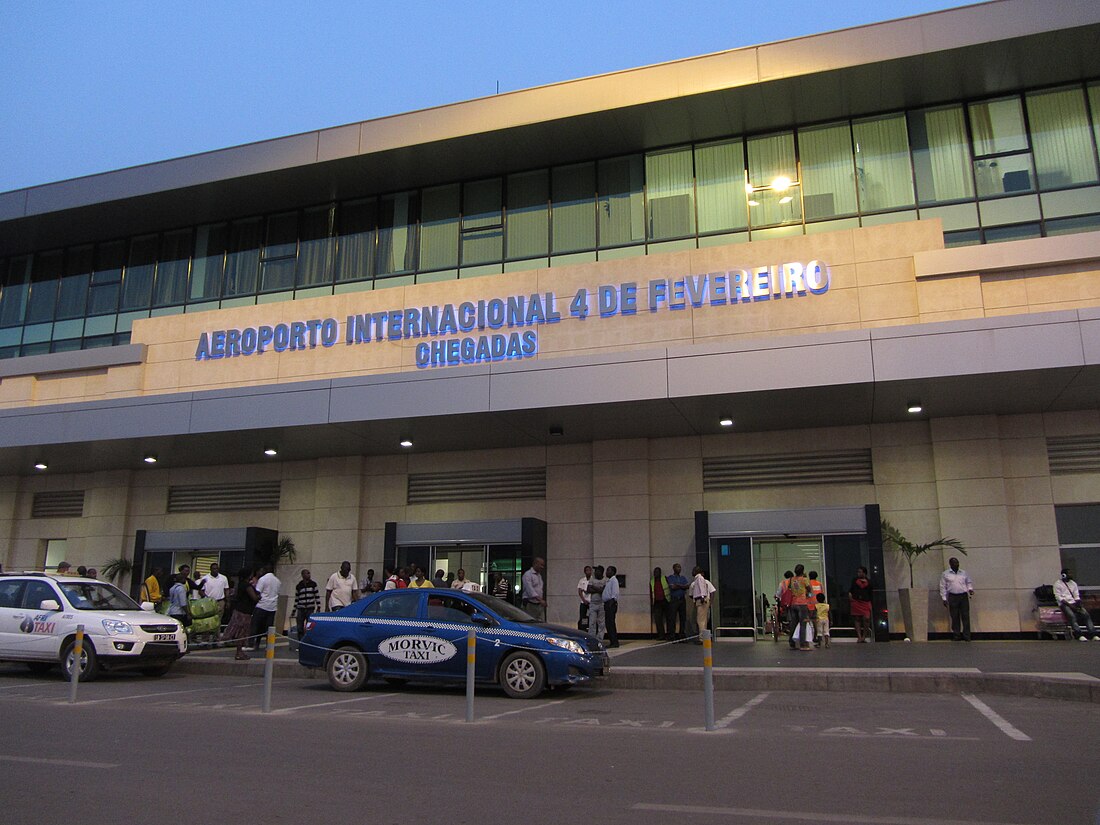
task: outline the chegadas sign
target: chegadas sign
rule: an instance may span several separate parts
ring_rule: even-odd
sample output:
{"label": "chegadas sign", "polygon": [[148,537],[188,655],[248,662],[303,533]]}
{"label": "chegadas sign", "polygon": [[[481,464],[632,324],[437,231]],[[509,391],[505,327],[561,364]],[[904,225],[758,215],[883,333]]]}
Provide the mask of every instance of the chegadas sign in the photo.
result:
{"label": "chegadas sign", "polygon": [[457,649],[452,643],[429,636],[421,635],[404,635],[385,639],[379,645],[378,652],[390,660],[409,663],[436,663],[449,660],[456,655]]}
{"label": "chegadas sign", "polygon": [[703,307],[734,307],[768,301],[802,298],[824,294],[830,289],[831,275],[827,264],[815,260],[807,263],[791,262],[754,268],[648,280],[643,299],[639,300],[639,282],[600,285],[596,289],[580,288],[570,296],[547,292],[427,306],[400,308],[350,315],[343,319],[319,318],[256,326],[201,332],[195,354],[197,362],[284,352],[426,338],[415,346],[416,367],[437,367],[529,358],[538,352],[537,327],[570,318],[583,321],[621,316],[636,316]]}

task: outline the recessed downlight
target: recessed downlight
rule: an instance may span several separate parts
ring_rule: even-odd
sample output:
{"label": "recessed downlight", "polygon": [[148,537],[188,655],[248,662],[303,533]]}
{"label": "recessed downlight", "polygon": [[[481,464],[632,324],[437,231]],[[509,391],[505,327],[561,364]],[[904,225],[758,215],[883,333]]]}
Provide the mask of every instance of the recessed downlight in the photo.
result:
{"label": "recessed downlight", "polygon": [[732,427],[734,424],[734,420],[728,416],[720,418],[719,422],[720,426],[725,427]]}
{"label": "recessed downlight", "polygon": [[154,454],[146,454],[143,459],[144,463],[150,464],[154,464],[158,462],[158,457]]}
{"label": "recessed downlight", "polygon": [[265,456],[273,457],[278,455],[278,451],[272,447],[268,447],[263,450]]}
{"label": "recessed downlight", "polygon": [[41,461],[34,464],[34,468],[40,471],[45,471],[43,470],[49,469],[47,463]]}
{"label": "recessed downlight", "polygon": [[414,445],[411,439],[406,438],[399,442],[400,446],[404,448],[410,448]]}
{"label": "recessed downlight", "polygon": [[922,412],[923,408],[919,400],[913,400],[908,402],[907,407],[907,411],[911,414],[917,414]]}

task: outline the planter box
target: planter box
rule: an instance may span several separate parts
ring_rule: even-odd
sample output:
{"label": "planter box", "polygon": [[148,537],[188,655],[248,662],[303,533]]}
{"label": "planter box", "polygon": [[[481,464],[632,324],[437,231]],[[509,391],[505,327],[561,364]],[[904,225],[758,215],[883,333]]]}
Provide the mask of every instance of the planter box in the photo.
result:
{"label": "planter box", "polygon": [[924,642],[928,641],[929,590],[903,588],[898,590],[903,620],[908,638],[913,642]]}

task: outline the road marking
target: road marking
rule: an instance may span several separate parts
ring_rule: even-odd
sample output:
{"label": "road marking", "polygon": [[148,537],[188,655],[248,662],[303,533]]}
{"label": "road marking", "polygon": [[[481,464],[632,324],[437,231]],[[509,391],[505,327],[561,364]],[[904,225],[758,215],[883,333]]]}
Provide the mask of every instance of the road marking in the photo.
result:
{"label": "road marking", "polygon": [[45,758],[40,758],[6,755],[0,755],[0,761],[39,764],[58,766],[66,766],[86,768],[107,769],[112,769],[120,766],[119,764],[55,759]]}
{"label": "road marking", "polygon": [[525,707],[496,714],[480,717],[480,721],[486,721],[500,718],[502,717],[527,711],[541,709],[560,704],[567,700],[563,699],[549,702],[534,706]]}
{"label": "road marking", "polygon": [[974,695],[963,693],[962,697],[1005,734],[1011,738],[1020,741],[1031,741],[1031,738],[1015,727]]}
{"label": "road marking", "polygon": [[764,692],[751,699],[743,705],[735,709],[728,714],[716,723],[716,728],[722,729],[728,727],[730,724],[743,716],[766,699],[770,693]]}
{"label": "road marking", "polygon": [[42,686],[40,682],[30,682],[32,683],[3,686],[0,686],[0,690],[5,690],[20,689],[32,687],[40,687]]}
{"label": "road marking", "polygon": [[635,810],[642,810],[678,813],[720,815],[769,821],[781,820],[850,823],[857,825],[1039,825],[1039,823],[995,823],[985,820],[948,820],[940,818],[875,816],[866,816],[847,814],[833,814],[821,812],[788,812],[764,809],[727,808],[698,806],[638,803],[631,807]]}
{"label": "road marking", "polygon": [[328,706],[353,702],[373,700],[373,699],[389,697],[397,695],[396,693],[387,693],[383,694],[375,694],[343,700],[338,700],[279,709],[272,711],[272,715],[289,713],[293,711]]}
{"label": "road marking", "polygon": [[[153,698],[170,695],[221,690],[225,689],[223,686],[215,687],[168,691],[153,693],[113,697],[83,701],[78,701],[77,704],[83,706],[94,704],[135,699]],[[57,700],[64,705],[69,703],[63,700]],[[235,687],[247,687],[246,686],[232,686]]]}

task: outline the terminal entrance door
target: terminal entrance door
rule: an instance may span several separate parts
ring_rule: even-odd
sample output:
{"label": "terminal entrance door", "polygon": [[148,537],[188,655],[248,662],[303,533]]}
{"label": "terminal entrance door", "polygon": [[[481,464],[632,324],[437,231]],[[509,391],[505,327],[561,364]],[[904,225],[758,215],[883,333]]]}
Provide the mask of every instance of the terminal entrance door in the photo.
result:
{"label": "terminal entrance door", "polygon": [[437,570],[442,570],[445,578],[449,581],[456,577],[459,569],[464,570],[467,579],[478,584],[483,592],[493,593],[495,585],[502,576],[505,583],[501,590],[507,593],[506,600],[517,603],[523,561],[520,545],[501,545],[497,544],[473,545],[465,544],[452,544],[398,546],[396,555],[398,567],[421,566],[430,580]]}
{"label": "terminal entrance door", "polygon": [[819,581],[827,588],[823,541],[821,536],[802,537],[754,538],[752,544],[755,617],[754,625],[757,638],[763,638],[765,626],[775,602],[775,595],[785,572],[794,570],[796,565],[803,564],[807,576],[812,572],[817,572]]}

